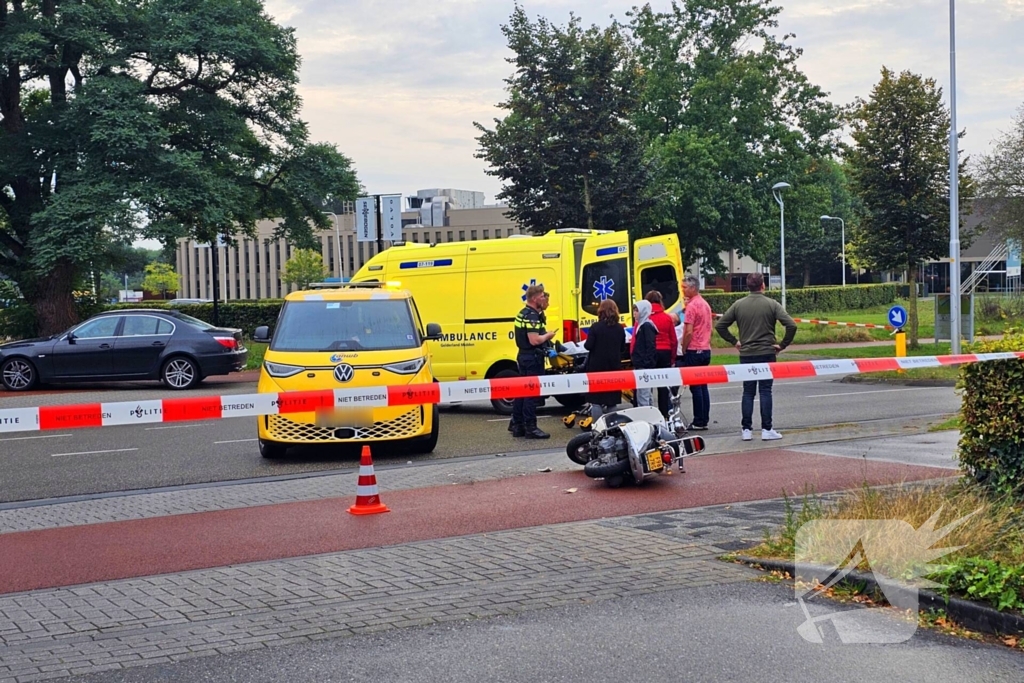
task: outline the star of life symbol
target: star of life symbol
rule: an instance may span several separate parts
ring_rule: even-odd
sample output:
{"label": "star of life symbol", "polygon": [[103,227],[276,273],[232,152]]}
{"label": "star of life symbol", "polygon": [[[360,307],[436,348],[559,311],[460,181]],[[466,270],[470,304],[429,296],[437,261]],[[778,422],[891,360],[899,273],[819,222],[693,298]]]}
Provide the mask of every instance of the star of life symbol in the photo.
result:
{"label": "star of life symbol", "polygon": [[539,284],[536,279],[531,279],[530,282],[522,285],[521,289],[523,293],[521,299],[524,303],[526,300],[526,293],[529,287]]}
{"label": "star of life symbol", "polygon": [[[817,519],[800,526],[795,541],[795,596],[806,620],[796,628],[804,641],[819,644],[838,641],[844,644],[884,644],[905,642],[913,636],[918,626],[919,589],[937,587],[941,585],[922,578],[942,568],[928,563],[954,552],[963,546],[934,548],[942,539],[978,512],[973,512],[935,530],[942,511],[941,507],[916,530],[904,520],[855,520]],[[851,573],[865,564],[886,600],[897,612],[875,606],[829,611],[830,603],[814,601]]]}
{"label": "star of life symbol", "polygon": [[594,282],[594,297],[602,301],[612,298],[614,296],[615,288],[614,290],[615,283],[614,279],[610,279],[602,275],[600,279]]}

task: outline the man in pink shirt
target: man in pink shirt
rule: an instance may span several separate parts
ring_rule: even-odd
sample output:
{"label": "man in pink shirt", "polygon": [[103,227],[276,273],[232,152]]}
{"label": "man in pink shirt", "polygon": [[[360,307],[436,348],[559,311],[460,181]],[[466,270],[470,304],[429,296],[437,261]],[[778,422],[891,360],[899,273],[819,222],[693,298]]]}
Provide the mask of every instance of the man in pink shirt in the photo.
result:
{"label": "man in pink shirt", "polygon": [[[705,366],[710,365],[711,353],[712,315],[710,307],[700,295],[698,277],[688,276],[683,281],[683,290],[686,301],[683,325],[683,333],[679,342],[679,354],[677,363],[680,367]],[[707,385],[691,385],[689,389],[692,395],[693,409],[693,422],[689,430],[706,431],[709,425],[710,397]]]}

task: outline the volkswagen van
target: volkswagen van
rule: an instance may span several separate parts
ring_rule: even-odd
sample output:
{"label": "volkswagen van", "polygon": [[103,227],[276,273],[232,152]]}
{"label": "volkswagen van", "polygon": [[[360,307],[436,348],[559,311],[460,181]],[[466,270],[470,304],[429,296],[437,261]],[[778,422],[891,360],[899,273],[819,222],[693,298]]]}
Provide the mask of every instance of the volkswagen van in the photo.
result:
{"label": "volkswagen van", "polygon": [[[416,384],[434,382],[427,342],[441,337],[441,328],[435,324],[423,325],[411,293],[385,283],[339,285],[291,293],[286,298],[271,337],[268,326],[258,327],[253,341],[269,341],[258,383],[258,393],[270,393]],[[316,444],[370,444],[384,442],[402,442],[412,453],[429,453],[435,448],[440,430],[436,405],[411,406],[379,407],[339,411],[265,415],[258,418],[259,450],[266,459],[284,457],[289,446]]]}

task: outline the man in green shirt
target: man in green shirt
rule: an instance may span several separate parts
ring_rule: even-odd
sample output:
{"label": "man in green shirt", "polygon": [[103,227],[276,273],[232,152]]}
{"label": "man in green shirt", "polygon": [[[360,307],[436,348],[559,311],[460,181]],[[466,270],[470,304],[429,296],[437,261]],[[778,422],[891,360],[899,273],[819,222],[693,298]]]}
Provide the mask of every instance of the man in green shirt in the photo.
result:
{"label": "man in green shirt", "polygon": [[[791,344],[798,329],[794,321],[778,302],[764,295],[764,276],[760,273],[752,273],[747,278],[748,295],[733,304],[716,324],[715,329],[721,337],[739,349],[740,364],[776,363],[778,353]],[[744,441],[752,440],[752,421],[754,397],[759,392],[762,435],[763,441],[781,439],[782,435],[773,428],[772,414],[773,410],[772,397],[773,379],[743,381],[741,436]],[[785,335],[780,344],[775,335],[776,326],[780,321],[785,328]],[[739,340],[730,332],[729,328],[735,322],[739,331]]]}

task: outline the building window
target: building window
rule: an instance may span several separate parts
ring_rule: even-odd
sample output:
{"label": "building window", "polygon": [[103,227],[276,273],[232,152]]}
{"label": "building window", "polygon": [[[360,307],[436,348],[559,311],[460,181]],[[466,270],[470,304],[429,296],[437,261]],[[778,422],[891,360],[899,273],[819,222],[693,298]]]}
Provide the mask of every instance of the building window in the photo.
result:
{"label": "building window", "polygon": [[334,240],[333,236],[327,236],[326,240],[328,256],[328,271],[333,274],[335,271],[335,261]]}
{"label": "building window", "polygon": [[449,242],[453,242],[454,240],[453,233],[454,235],[453,231],[447,231],[447,241]]}
{"label": "building window", "polygon": [[439,230],[435,235],[434,244],[440,243],[442,238],[442,234]]}
{"label": "building window", "polygon": [[465,231],[459,231],[459,241],[465,241]]}
{"label": "building window", "polygon": [[483,231],[483,239],[487,240],[488,238],[489,240],[489,232],[491,232],[487,229],[486,229],[484,230]]}
{"label": "building window", "polygon": [[415,243],[418,243],[418,233],[413,232],[415,233],[411,233],[411,241]]}
{"label": "building window", "polygon": [[477,240],[477,232],[476,230],[472,230],[470,233],[471,237],[469,238],[472,240]]}

